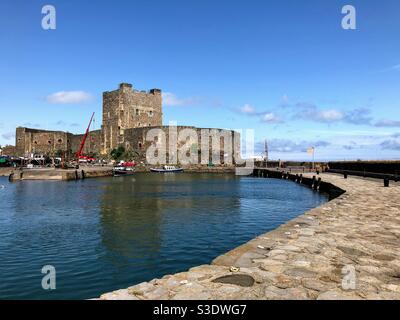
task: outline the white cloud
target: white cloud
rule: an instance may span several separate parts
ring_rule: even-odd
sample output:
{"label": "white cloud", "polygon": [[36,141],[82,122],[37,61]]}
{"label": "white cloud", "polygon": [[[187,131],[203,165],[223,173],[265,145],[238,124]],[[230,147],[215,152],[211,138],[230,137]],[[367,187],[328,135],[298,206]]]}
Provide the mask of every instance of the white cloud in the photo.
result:
{"label": "white cloud", "polygon": [[316,105],[307,103],[299,103],[295,106],[301,110],[296,114],[295,118],[298,117],[305,120],[309,120],[317,122],[328,123],[342,122],[357,125],[371,125],[372,118],[370,115],[371,111],[367,108],[358,108],[347,111],[343,111],[335,109],[330,109],[324,110],[317,107]]}
{"label": "white cloud", "polygon": [[384,120],[379,121],[374,125],[377,127],[400,127],[400,121],[386,119]]}
{"label": "white cloud", "polygon": [[343,113],[337,110],[333,109],[329,110],[326,110],[320,111],[316,113],[316,119],[317,119],[324,122],[332,122],[342,120],[344,116],[343,117]]}
{"label": "white cloud", "polygon": [[310,120],[320,122],[333,122],[338,121],[343,119],[343,114],[339,111],[334,109],[326,110],[319,110],[316,105],[305,103],[298,103],[297,106],[302,110],[297,113],[297,116],[305,120]]}
{"label": "white cloud", "polygon": [[2,134],[2,138],[6,140],[10,140],[15,139],[15,133],[13,132],[7,132],[9,133]]}
{"label": "white cloud", "polygon": [[278,123],[282,121],[275,115],[275,114],[271,112],[272,113],[266,113],[261,116],[261,120],[262,122],[271,123]]}
{"label": "white cloud", "polygon": [[[279,152],[283,153],[294,152],[306,153],[308,148],[313,147],[323,148],[327,147],[331,145],[331,143],[327,141],[295,141],[287,139],[272,139],[268,141],[269,151],[272,152]],[[265,144],[260,142],[256,146],[257,151],[263,150]]]}
{"label": "white cloud", "polygon": [[381,143],[380,145],[383,150],[393,150],[400,151],[400,140],[398,139],[389,139],[391,140],[386,140]]}
{"label": "white cloud", "polygon": [[261,122],[268,123],[280,123],[282,122],[276,114],[272,112],[266,111],[262,112],[258,112],[253,106],[249,104],[246,104],[241,107],[233,110],[237,112],[244,114],[248,116],[257,117]]}
{"label": "white cloud", "polygon": [[255,114],[256,112],[255,108],[249,104],[245,104],[244,106],[239,109],[240,112],[244,114]]}
{"label": "white cloud", "polygon": [[163,104],[167,106],[185,106],[192,105],[197,103],[197,99],[193,98],[180,98],[178,97],[174,94],[170,92],[163,92],[162,95],[163,100]]}
{"label": "white cloud", "polygon": [[344,118],[343,120],[348,123],[358,125],[370,125],[372,120],[372,117],[370,116],[371,110],[367,108],[358,108],[349,111],[345,113]]}
{"label": "white cloud", "polygon": [[66,126],[66,122],[62,121],[64,120],[60,120],[56,122],[55,125],[60,126]]}
{"label": "white cloud", "polygon": [[41,125],[36,123],[26,122],[27,123],[23,123],[23,126],[27,127],[40,128],[41,126]]}
{"label": "white cloud", "polygon": [[46,97],[45,100],[50,103],[55,104],[77,104],[86,103],[91,101],[95,99],[94,98],[91,94],[84,91],[61,91],[52,94]]}

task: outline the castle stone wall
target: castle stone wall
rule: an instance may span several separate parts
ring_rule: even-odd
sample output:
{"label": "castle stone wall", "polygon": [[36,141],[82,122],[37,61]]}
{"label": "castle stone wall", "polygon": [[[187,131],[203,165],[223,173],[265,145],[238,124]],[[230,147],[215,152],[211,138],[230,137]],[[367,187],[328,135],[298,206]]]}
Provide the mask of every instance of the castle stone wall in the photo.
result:
{"label": "castle stone wall", "polygon": [[[175,127],[167,126],[157,126],[153,127],[134,128],[125,130],[125,137],[123,145],[128,150],[132,150],[137,160],[145,162],[147,150],[152,147],[159,152],[166,154],[165,161],[158,164],[177,164],[181,160],[179,156],[178,150],[186,144],[187,148],[187,155],[191,154],[194,155],[193,164],[205,164],[218,162],[225,165],[227,162],[238,163],[241,161],[240,152],[240,134],[231,130],[218,129],[198,128],[190,126],[179,126]],[[201,153],[201,148],[204,143],[208,152]],[[170,143],[177,147],[170,150]],[[229,144],[229,146],[225,149],[225,144]],[[231,152],[228,154],[224,151]]]}
{"label": "castle stone wall", "polygon": [[17,155],[23,156],[27,154],[33,153],[38,154],[45,154],[50,155],[59,150],[64,151],[69,150],[70,140],[71,134],[66,132],[58,131],[50,131],[26,128],[19,127],[16,131],[16,151]]}
{"label": "castle stone wall", "polygon": [[[103,148],[102,143],[102,130],[97,130],[89,132],[83,151],[83,154],[88,155],[95,155],[97,156],[101,154]],[[79,149],[81,143],[84,137],[84,133],[79,135],[71,135],[70,140],[70,148],[72,152],[72,153],[76,153]]]}
{"label": "castle stone wall", "polygon": [[[70,133],[61,131],[51,131],[34,129],[18,127],[16,131],[16,146],[15,153],[19,156],[25,156],[31,154],[36,154],[53,155],[59,152],[66,153],[72,155],[77,152],[84,135],[74,135]],[[101,149],[101,130],[99,130],[90,132],[84,148],[84,153],[88,154],[93,153],[100,153]]]}

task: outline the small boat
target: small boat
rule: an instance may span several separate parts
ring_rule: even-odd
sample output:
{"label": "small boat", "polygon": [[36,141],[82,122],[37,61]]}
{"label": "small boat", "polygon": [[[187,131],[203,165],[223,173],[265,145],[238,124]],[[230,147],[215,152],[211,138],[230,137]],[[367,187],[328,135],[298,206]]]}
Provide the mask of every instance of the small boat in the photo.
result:
{"label": "small boat", "polygon": [[125,175],[129,175],[134,174],[134,169],[130,167],[118,166],[113,168],[113,172],[114,176]]}
{"label": "small boat", "polygon": [[183,168],[177,168],[174,166],[162,166],[164,167],[160,169],[158,168],[150,168],[151,173],[152,172],[159,173],[176,173],[183,172]]}

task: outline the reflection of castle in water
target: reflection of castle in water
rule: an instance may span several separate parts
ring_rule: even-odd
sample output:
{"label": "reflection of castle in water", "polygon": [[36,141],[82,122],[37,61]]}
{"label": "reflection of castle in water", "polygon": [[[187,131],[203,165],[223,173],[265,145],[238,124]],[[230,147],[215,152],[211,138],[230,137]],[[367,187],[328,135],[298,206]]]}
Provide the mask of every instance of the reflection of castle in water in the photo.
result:
{"label": "reflection of castle in water", "polygon": [[133,259],[142,258],[141,251],[137,251],[136,248],[145,248],[150,252],[154,252],[160,250],[160,232],[159,227],[160,223],[159,212],[161,207],[159,202],[144,197],[138,200],[137,194],[141,192],[141,184],[135,183],[134,178],[122,178],[120,179],[115,179],[105,186],[104,192],[101,199],[100,212],[101,235],[103,244],[108,248],[108,252],[112,252],[126,259]]}
{"label": "reflection of castle in water", "polygon": [[[226,207],[234,208],[230,215],[232,217],[240,213],[239,183],[227,182],[237,177],[224,175],[210,177],[210,175],[178,175],[138,174],[132,177],[123,177],[115,179],[105,186],[101,199],[100,212],[101,235],[103,244],[114,254],[135,264],[139,262],[141,264],[154,263],[154,255],[162,254],[162,248],[174,242],[179,242],[180,234],[187,236],[187,228],[193,228],[193,236],[196,237],[196,230],[206,230],[221,222],[221,217],[219,213],[226,213]],[[190,245],[190,239],[181,238],[182,245]],[[108,258],[115,260],[116,256]]]}

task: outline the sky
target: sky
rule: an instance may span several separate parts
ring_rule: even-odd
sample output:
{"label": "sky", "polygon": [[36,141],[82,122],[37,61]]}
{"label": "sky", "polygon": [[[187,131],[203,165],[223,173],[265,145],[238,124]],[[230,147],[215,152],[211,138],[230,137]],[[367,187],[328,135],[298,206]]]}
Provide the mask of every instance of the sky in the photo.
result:
{"label": "sky", "polygon": [[[174,120],[177,124],[242,130],[254,129],[256,153],[263,153],[264,141],[268,141],[270,159],[311,160],[306,148],[315,147],[315,160],[400,159],[400,2],[396,0],[325,0],[247,0],[170,0],[166,1],[90,0],[2,0],[0,6],[0,145],[15,144],[15,127],[20,126],[83,133],[93,112],[97,112],[93,129],[101,127],[102,92],[117,89],[120,82],[132,83],[139,91],[159,87],[163,92],[164,125]],[[56,10],[56,30],[42,29],[42,8],[52,4]],[[351,4],[356,10],[356,29],[342,29],[342,7]]]}

